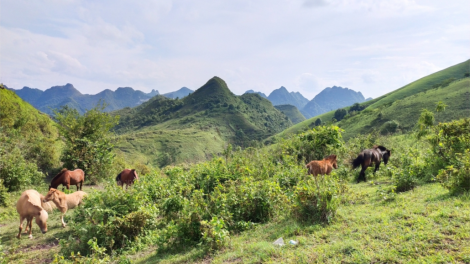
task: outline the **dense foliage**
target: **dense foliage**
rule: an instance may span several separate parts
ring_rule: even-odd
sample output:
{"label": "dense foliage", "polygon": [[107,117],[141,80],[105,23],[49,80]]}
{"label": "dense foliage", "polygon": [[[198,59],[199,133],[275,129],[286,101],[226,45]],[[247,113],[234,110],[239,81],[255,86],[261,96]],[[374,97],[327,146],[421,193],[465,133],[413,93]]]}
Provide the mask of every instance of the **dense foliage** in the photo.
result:
{"label": "dense foliage", "polygon": [[112,151],[113,147],[109,133],[109,130],[118,123],[119,117],[114,117],[107,113],[103,112],[105,105],[99,105],[82,115],[75,109],[65,106],[58,110],[54,111],[55,115],[54,118],[57,122],[60,134],[64,138],[65,146],[61,159],[64,164],[63,166],[70,169],[80,168],[85,171],[86,180],[92,183],[96,183],[100,179],[107,177],[114,158]]}
{"label": "dense foliage", "polygon": [[15,191],[29,185],[41,183],[44,178],[45,174],[49,174],[59,162],[59,156],[61,147],[60,142],[56,141],[58,136],[57,129],[54,127],[53,122],[48,116],[41,113],[28,104],[23,101],[12,91],[8,90],[1,86],[0,89],[0,180],[5,187],[0,190]]}

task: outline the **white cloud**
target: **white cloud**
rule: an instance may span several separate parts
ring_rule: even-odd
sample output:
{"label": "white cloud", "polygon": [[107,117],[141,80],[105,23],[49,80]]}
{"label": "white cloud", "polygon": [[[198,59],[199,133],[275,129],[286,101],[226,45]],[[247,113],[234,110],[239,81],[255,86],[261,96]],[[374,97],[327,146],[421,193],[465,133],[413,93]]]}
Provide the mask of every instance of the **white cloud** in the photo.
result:
{"label": "white cloud", "polygon": [[214,75],[225,79],[233,93],[241,94],[250,88],[267,94],[283,85],[290,91],[299,91],[310,99],[326,86],[339,85],[362,91],[364,95],[376,97],[435,71],[466,60],[470,43],[468,15],[461,7],[467,5],[465,0],[448,2],[432,1],[392,0],[388,1],[358,0],[241,1],[189,1],[185,0],[127,1],[123,0],[109,1],[3,0],[0,12],[0,81],[11,87],[20,88],[25,85],[45,89],[58,84],[72,83],[83,92],[95,93],[103,89],[115,89],[120,86],[128,86],[146,91],[157,89],[161,92],[169,92],[184,86],[196,89]]}

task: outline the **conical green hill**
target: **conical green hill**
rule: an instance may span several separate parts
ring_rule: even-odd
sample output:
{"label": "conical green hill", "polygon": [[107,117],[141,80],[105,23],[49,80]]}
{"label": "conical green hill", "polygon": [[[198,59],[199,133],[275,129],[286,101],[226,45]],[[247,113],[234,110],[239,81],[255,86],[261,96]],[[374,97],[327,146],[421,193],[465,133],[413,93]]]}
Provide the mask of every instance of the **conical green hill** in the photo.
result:
{"label": "conical green hill", "polygon": [[184,109],[201,110],[209,109],[219,104],[237,104],[238,102],[237,97],[229,89],[225,81],[220,78],[216,76],[209,80],[203,86],[198,89],[193,93],[184,98]]}

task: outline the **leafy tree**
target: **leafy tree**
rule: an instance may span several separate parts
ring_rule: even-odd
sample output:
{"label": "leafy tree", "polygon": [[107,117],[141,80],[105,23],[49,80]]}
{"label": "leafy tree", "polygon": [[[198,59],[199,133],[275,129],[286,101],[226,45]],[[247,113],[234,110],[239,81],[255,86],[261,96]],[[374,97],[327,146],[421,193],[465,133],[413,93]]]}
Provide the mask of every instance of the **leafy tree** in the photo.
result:
{"label": "leafy tree", "polygon": [[70,169],[79,168],[85,170],[86,180],[92,183],[96,183],[99,179],[104,178],[109,170],[114,158],[112,151],[113,147],[109,131],[114,126],[118,124],[119,116],[112,116],[108,113],[103,112],[106,106],[104,103],[98,103],[97,106],[82,115],[75,109],[70,108],[67,106],[63,106],[58,110],[54,110],[54,118],[58,124],[59,132],[65,142],[64,150],[60,161],[64,162],[64,166]]}
{"label": "leafy tree", "polygon": [[345,109],[338,109],[335,111],[334,118],[338,121],[339,121],[343,119],[346,115],[347,114],[347,110]]}
{"label": "leafy tree", "polygon": [[349,109],[350,113],[351,111],[355,111],[359,112],[362,111],[365,107],[362,106],[358,103],[356,103],[352,105]]}
{"label": "leafy tree", "polygon": [[321,118],[317,118],[314,124],[316,125],[314,126],[318,126],[322,124],[322,122]]}

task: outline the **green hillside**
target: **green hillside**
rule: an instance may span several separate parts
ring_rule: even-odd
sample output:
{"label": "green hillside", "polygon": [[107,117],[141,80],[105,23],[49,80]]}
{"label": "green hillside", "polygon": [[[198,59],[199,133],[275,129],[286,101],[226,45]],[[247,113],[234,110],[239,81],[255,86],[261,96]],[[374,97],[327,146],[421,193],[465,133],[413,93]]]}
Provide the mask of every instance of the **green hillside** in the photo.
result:
{"label": "green hillside", "polygon": [[24,101],[12,91],[7,89],[2,85],[0,85],[0,185],[4,185],[9,191],[17,190],[21,185],[41,182],[46,174],[50,173],[53,168],[59,164],[59,158],[61,147],[61,143],[58,139],[58,132],[53,122],[48,115],[42,113],[29,104]]}
{"label": "green hillside", "polygon": [[296,124],[305,120],[307,120],[306,119],[299,110],[295,106],[291,105],[277,105],[274,107],[286,115],[291,120],[293,124]]}
{"label": "green hillside", "polygon": [[287,116],[273,107],[270,101],[256,94],[245,94],[239,97],[233,94],[222,79],[214,77],[203,86],[188,96],[182,99],[170,99],[160,96],[155,97],[135,108],[126,108],[112,113],[121,116],[121,123],[114,129],[120,135],[118,149],[127,156],[148,163],[161,166],[186,161],[198,161],[206,159],[214,154],[220,154],[229,143],[241,146],[250,146],[289,127],[292,123]]}
{"label": "green hillside", "polygon": [[[443,122],[470,116],[470,81],[469,77],[470,69],[470,59],[464,62],[422,78],[394,91],[382,96],[360,104],[364,110],[347,115],[344,119],[336,124],[346,130],[345,137],[348,138],[359,133],[368,133],[374,130],[380,130],[384,123],[393,120],[399,124],[399,130],[403,131],[407,131],[414,127],[422,109],[426,108],[430,110],[434,110],[437,102],[441,101],[448,105],[445,112],[439,113],[436,117],[436,121]],[[335,111],[331,111],[309,119],[295,125],[276,135],[276,137],[285,137],[290,134],[296,133],[303,130],[308,127],[313,127],[315,121],[319,118],[324,122],[331,122],[334,116]],[[349,110],[349,107],[344,108]]]}

